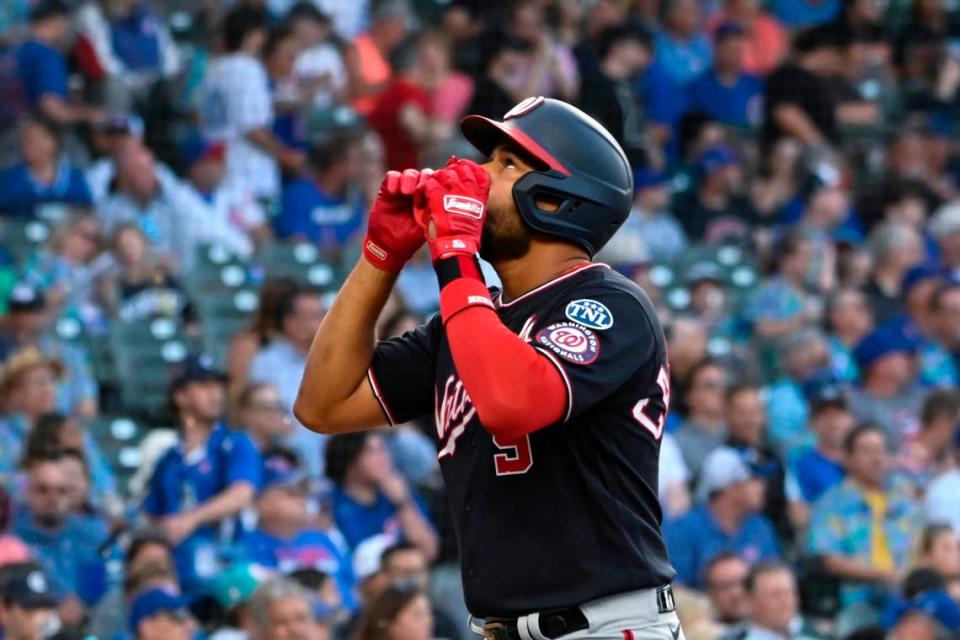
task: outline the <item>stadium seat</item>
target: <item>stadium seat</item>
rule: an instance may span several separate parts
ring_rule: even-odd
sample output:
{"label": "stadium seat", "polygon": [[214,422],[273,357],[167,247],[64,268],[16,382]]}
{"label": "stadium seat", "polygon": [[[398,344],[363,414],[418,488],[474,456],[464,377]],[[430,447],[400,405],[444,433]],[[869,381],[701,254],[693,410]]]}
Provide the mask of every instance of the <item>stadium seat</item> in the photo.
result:
{"label": "stadium seat", "polygon": [[256,290],[246,289],[211,292],[197,299],[196,304],[201,320],[203,339],[203,350],[212,356],[217,366],[224,366],[230,342],[234,335],[248,324],[252,313],[256,310],[259,300]]}
{"label": "stadium seat", "polygon": [[158,318],[148,322],[115,322],[110,330],[109,343],[114,353],[118,383],[122,405],[126,411],[145,417],[150,422],[158,421],[167,405],[167,390],[173,370],[189,353],[192,346],[181,325],[172,319]]}
{"label": "stadium seat", "polygon": [[45,244],[50,235],[50,229],[48,223],[38,220],[25,221],[0,218],[0,241],[11,253],[18,263],[22,263],[34,252]]}
{"label": "stadium seat", "polygon": [[259,257],[262,266],[266,277],[290,277],[306,284],[310,284],[325,289],[336,288],[341,282],[337,266],[324,258],[316,246],[305,242],[291,244],[276,244],[265,247]]}
{"label": "stadium seat", "polygon": [[197,256],[194,266],[184,277],[184,285],[190,294],[198,300],[202,299],[208,292],[229,289],[234,289],[250,283],[251,277],[249,264],[220,245],[204,245],[198,249]]}

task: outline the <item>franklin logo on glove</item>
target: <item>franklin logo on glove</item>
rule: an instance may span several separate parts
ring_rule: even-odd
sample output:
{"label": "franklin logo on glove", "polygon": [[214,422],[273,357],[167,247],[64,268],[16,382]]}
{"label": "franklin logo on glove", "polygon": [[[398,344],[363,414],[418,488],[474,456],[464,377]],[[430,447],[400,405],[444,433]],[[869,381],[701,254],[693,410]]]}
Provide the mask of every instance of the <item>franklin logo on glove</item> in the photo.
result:
{"label": "franklin logo on glove", "polygon": [[443,205],[445,210],[450,213],[455,213],[472,217],[476,219],[481,219],[484,211],[484,205],[478,200],[462,196],[454,195],[444,195]]}

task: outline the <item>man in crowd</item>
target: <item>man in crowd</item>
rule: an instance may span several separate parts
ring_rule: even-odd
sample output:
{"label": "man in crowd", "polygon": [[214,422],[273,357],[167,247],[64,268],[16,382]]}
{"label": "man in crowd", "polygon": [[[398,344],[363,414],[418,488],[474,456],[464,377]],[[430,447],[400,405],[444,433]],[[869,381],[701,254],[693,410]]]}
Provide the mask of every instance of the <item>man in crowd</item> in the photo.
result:
{"label": "man in crowd", "polygon": [[789,638],[793,640],[815,640],[822,637],[814,632],[799,616],[799,602],[796,581],[789,567],[778,562],[762,562],[753,567],[745,581],[748,596],[749,620],[742,631],[727,636],[726,640],[762,640],[774,638]]}
{"label": "man in crowd", "polygon": [[320,624],[314,617],[313,604],[308,593],[296,583],[285,579],[270,579],[259,586],[251,599],[249,604],[253,625],[251,636],[253,640],[286,640],[290,638],[301,640],[326,640],[329,636],[330,630],[326,624]]}
{"label": "man in crowd", "polygon": [[749,571],[749,567],[737,553],[727,550],[716,555],[706,564],[703,574],[703,586],[712,608],[713,620],[723,628],[728,630],[738,627],[745,619],[750,609],[745,586]]}
{"label": "man in crowd", "polygon": [[838,386],[827,386],[820,390],[811,402],[810,427],[816,435],[816,446],[802,450],[794,456],[791,465],[791,473],[798,485],[803,499],[810,505],[814,504],[826,491],[843,481],[845,474],[843,462],[844,458],[844,443],[848,434],[854,427],[855,421],[848,409],[844,392]]}
{"label": "man in crowd", "polygon": [[212,367],[212,360],[206,355],[190,355],[170,385],[169,398],[177,416],[180,432],[178,440],[156,463],[143,505],[145,512],[157,520],[176,547],[177,568],[185,588],[195,587],[198,580],[211,577],[218,569],[217,547],[235,538],[239,512],[251,505],[261,482],[262,462],[256,447],[246,434],[230,430],[220,420],[223,409],[225,376]]}
{"label": "man in crowd", "polygon": [[691,474],[696,478],[707,455],[722,443],[726,435],[725,393],[727,386],[727,375],[725,367],[718,361],[707,359],[699,363],[689,374],[686,394],[683,401],[686,406],[685,419],[676,430],[675,437]]}
{"label": "man in crowd", "polygon": [[763,94],[763,81],[758,77],[744,72],[744,54],[747,44],[746,31],[739,23],[728,22],[718,26],[714,36],[714,63],[712,68],[694,80],[690,87],[690,111],[704,113],[724,124],[744,130],[748,130],[760,123]]}
{"label": "man in crowd", "polygon": [[145,591],[135,597],[131,605],[130,626],[136,640],[192,640],[196,631],[196,625],[188,609],[189,599],[160,588],[153,588]]}
{"label": "man in crowd", "polygon": [[763,560],[780,558],[780,551],[776,535],[770,522],[760,513],[764,499],[764,482],[748,464],[740,452],[728,447],[719,447],[707,456],[702,469],[698,495],[702,503],[680,518],[664,525],[664,536],[679,583],[693,587],[700,587],[705,565],[716,555],[724,551],[734,551],[750,564]]}
{"label": "man in crowd", "polygon": [[919,507],[908,488],[896,484],[888,474],[891,464],[885,429],[875,425],[865,424],[852,429],[844,442],[846,479],[826,492],[814,506],[809,531],[808,552],[821,556],[826,570],[842,582],[841,599],[844,608],[840,617],[841,635],[876,621],[878,605],[895,584],[900,571],[905,567],[922,523]]}
{"label": "man in crowd", "polygon": [[57,625],[56,610],[58,599],[50,582],[41,569],[34,567],[16,568],[13,574],[0,581],[0,630],[5,640],[45,640]]}

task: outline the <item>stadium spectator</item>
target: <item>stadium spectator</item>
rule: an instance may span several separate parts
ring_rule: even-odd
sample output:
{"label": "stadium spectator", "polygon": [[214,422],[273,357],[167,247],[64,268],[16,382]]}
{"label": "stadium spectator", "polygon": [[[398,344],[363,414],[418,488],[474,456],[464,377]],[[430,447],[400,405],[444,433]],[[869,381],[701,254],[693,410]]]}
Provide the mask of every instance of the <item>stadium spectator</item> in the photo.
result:
{"label": "stadium spectator", "polygon": [[[324,316],[325,310],[319,291],[310,287],[296,287],[277,302],[276,315],[280,331],[271,341],[257,352],[250,364],[250,382],[270,383],[280,391],[283,405],[288,414],[292,415],[297,389],[315,333]],[[289,443],[297,452],[305,463],[312,477],[318,477],[322,470],[322,450],[325,439],[299,427],[293,433]]]}
{"label": "stadium spectator", "polygon": [[196,630],[196,624],[188,608],[190,600],[161,587],[143,591],[133,599],[130,609],[129,624],[136,640],[191,640]]}
{"label": "stadium spectator", "polygon": [[304,149],[307,145],[308,134],[304,122],[303,111],[310,101],[310,95],[298,84],[294,74],[294,63],[300,48],[299,41],[289,26],[282,24],[269,29],[260,54],[267,75],[274,115],[271,127],[272,134],[283,144],[293,149]]}
{"label": "stadium spectator", "polygon": [[62,134],[58,124],[40,113],[36,113],[20,120],[20,153],[22,161],[0,172],[0,215],[24,219],[34,218],[38,216],[51,220],[63,218],[63,209],[71,206],[85,207],[91,204],[92,197],[82,171],[70,163],[62,154]]}
{"label": "stadium spectator", "polygon": [[925,569],[934,571],[943,579],[944,587],[949,590],[952,596],[956,598],[960,577],[960,539],[950,524],[939,523],[927,513],[926,516],[934,523],[925,525],[919,536],[912,564],[914,570]]}
{"label": "stadium spectator", "polygon": [[[446,123],[448,135],[453,135],[460,118],[465,114],[466,110],[474,95],[474,78],[455,69],[451,58],[455,53],[449,38],[442,33],[425,33],[419,40],[420,50],[419,64],[424,84],[430,93],[431,103],[430,111],[435,119]],[[443,159],[442,148],[434,150],[437,159]]]}
{"label": "stadium spectator", "polygon": [[955,203],[943,205],[934,212],[929,224],[929,233],[936,242],[939,252],[939,261],[947,276],[956,279],[960,274],[960,207]]}
{"label": "stadium spectator", "polygon": [[686,410],[684,420],[675,430],[675,438],[683,454],[683,458],[693,477],[697,477],[705,459],[709,453],[723,442],[726,436],[726,418],[725,395],[728,384],[727,372],[718,360],[705,359],[693,367],[688,376],[686,390],[682,400]]}
{"label": "stadium spectator", "polygon": [[354,594],[355,580],[349,552],[337,530],[324,531],[317,528],[308,508],[309,492],[309,480],[304,470],[293,464],[283,468],[276,464],[264,470],[264,487],[256,499],[257,529],[244,534],[240,540],[244,557],[255,564],[287,574],[300,569],[318,569],[334,577],[343,603],[349,610],[356,607]]}
{"label": "stadium spectator", "polygon": [[[90,163],[85,172],[85,177],[96,205],[103,202],[110,192],[116,173],[119,158],[123,155],[128,146],[145,146],[143,138],[145,125],[142,119],[135,112],[125,114],[114,114],[100,122],[93,132],[94,151],[101,156]],[[157,163],[156,169],[165,181],[175,177],[171,169],[163,163]]]}
{"label": "stadium spectator", "polygon": [[697,29],[701,23],[700,6],[695,0],[670,0],[662,5],[662,28],[656,35],[656,55],[658,61],[681,90],[685,89],[696,78],[709,69],[712,58],[711,46],[708,38]]}
{"label": "stadium spectator", "polygon": [[[692,375],[699,365],[707,356],[707,333],[704,324],[699,320],[688,315],[675,316],[666,328],[671,346],[669,357],[672,380],[676,381],[675,387],[682,389],[690,386],[692,382]],[[671,415],[677,415],[678,411],[673,411]]]}
{"label": "stadium spectator", "polygon": [[111,264],[98,275],[96,286],[99,303],[111,318],[126,322],[135,322],[156,317],[168,317],[181,320],[188,325],[196,320],[192,302],[177,278],[172,275],[171,268],[158,258],[142,228],[133,222],[120,223],[113,232],[112,241]]}
{"label": "stadium spectator", "polygon": [[704,462],[698,486],[699,505],[680,518],[664,525],[664,536],[673,565],[677,572],[677,581],[684,585],[696,588],[701,587],[706,565],[716,555],[724,551],[734,551],[749,564],[780,557],[780,549],[772,524],[760,513],[764,499],[764,482],[737,451],[727,447],[718,447],[709,454]]}
{"label": "stadium spectator", "polygon": [[226,166],[227,178],[246,185],[257,198],[276,199],[280,192],[279,168],[296,172],[304,165],[304,157],[301,151],[286,146],[271,132],[274,116],[267,75],[259,56],[266,37],[267,15],[264,10],[246,6],[238,6],[229,12],[223,22],[223,38],[224,52],[209,63],[201,90],[202,101],[200,134],[209,140],[223,142],[226,146]]}
{"label": "stadium spectator", "polygon": [[842,0],[773,0],[770,4],[771,12],[781,21],[790,28],[807,27],[813,25],[824,25],[832,22],[840,15]]}
{"label": "stadium spectator", "polygon": [[241,391],[245,388],[250,377],[250,363],[260,349],[266,347],[273,339],[281,334],[281,326],[277,312],[280,301],[297,288],[297,282],[290,278],[268,278],[261,287],[257,309],[254,313],[247,328],[236,333],[231,341],[227,358],[228,391],[231,401],[235,401]]}
{"label": "stadium spectator", "polygon": [[[509,79],[517,69],[522,67],[531,55],[532,46],[529,41],[512,37],[498,30],[483,34],[478,47],[484,55],[480,62],[482,70],[477,78],[473,98],[465,112],[497,118],[508,112],[518,101],[509,84]],[[583,105],[585,109],[589,110],[589,105]],[[618,134],[614,128],[613,135]]]}
{"label": "stadium spectator", "polygon": [[746,588],[746,581],[750,568],[736,552],[728,551],[716,555],[704,566],[703,585],[706,594],[709,598],[712,611],[712,619],[726,631],[732,630],[744,622],[749,610]]}
{"label": "stadium spectator", "polygon": [[424,592],[418,587],[406,585],[390,585],[374,601],[369,604],[352,635],[350,640],[428,640],[433,637],[434,620],[429,600]]}
{"label": "stadium spectator", "polygon": [[599,259],[615,265],[636,265],[642,263],[645,257],[658,261],[670,261],[678,257],[687,246],[687,238],[677,219],[669,210],[670,190],[669,176],[665,173],[642,167],[634,171],[634,198],[631,214],[599,255]]}
{"label": "stadium spectator", "polygon": [[364,219],[364,196],[355,187],[361,168],[360,137],[349,133],[337,134],[310,150],[308,174],[290,182],[284,189],[279,214],[273,223],[277,237],[282,240],[310,242],[333,254],[351,242],[361,230]]}
{"label": "stadium spectator", "polygon": [[865,423],[853,429],[848,435],[844,444],[846,479],[826,492],[815,504],[812,511],[807,551],[822,557],[826,570],[841,581],[841,596],[843,607],[839,623],[846,633],[876,621],[878,605],[896,583],[897,575],[907,564],[912,542],[919,533],[922,522],[917,503],[889,476],[890,464],[887,435],[883,428]]}
{"label": "stadium spectator", "polygon": [[240,561],[236,561],[211,581],[210,590],[214,599],[223,612],[223,620],[216,622],[216,628],[209,640],[249,640],[248,630],[252,624],[249,606],[249,601],[258,586],[270,575],[260,566]]}
{"label": "stadium spectator", "polygon": [[311,600],[309,594],[297,584],[287,579],[268,579],[256,589],[249,603],[252,622],[251,636],[252,640],[285,640],[289,638],[297,638],[301,640],[325,640],[329,638],[330,629],[315,619]]}
{"label": "stadium spectator", "polygon": [[243,258],[250,258],[256,244],[263,244],[270,238],[265,212],[252,193],[244,184],[227,181],[224,160],[226,149],[224,143],[214,143],[194,135],[182,145],[182,157],[188,169],[189,181],[198,196],[208,204],[211,214],[206,218],[207,224],[213,231],[210,239]]}
{"label": "stadium spectator", "polygon": [[379,535],[404,539],[416,545],[429,560],[437,555],[437,536],[427,516],[427,510],[420,496],[414,492],[394,469],[382,437],[373,431],[333,436],[327,443],[325,453],[325,473],[334,486],[330,497],[331,509],[336,524],[352,551],[368,539]]}
{"label": "stadium spectator", "polygon": [[719,24],[714,34],[714,59],[713,66],[694,79],[690,86],[690,111],[704,113],[724,124],[744,130],[756,128],[760,124],[762,113],[763,83],[762,79],[745,71],[744,66],[745,54],[748,41],[746,29],[738,23]]}
{"label": "stadium spectator", "polygon": [[292,434],[292,424],[291,417],[281,399],[278,389],[271,384],[263,383],[253,383],[244,386],[237,397],[235,405],[235,424],[240,425],[261,452],[265,452],[279,445]]}
{"label": "stadium spectator", "polygon": [[209,577],[218,571],[217,547],[237,536],[237,515],[250,505],[261,483],[262,461],[256,447],[246,434],[229,430],[220,420],[223,411],[224,375],[213,368],[209,355],[190,355],[169,386],[169,397],[177,418],[180,431],[178,442],[160,458],[153,471],[142,509],[156,520],[176,546],[177,569],[185,588],[195,587],[198,580]]}
{"label": "stadium spectator", "polygon": [[842,482],[845,476],[844,461],[844,443],[849,433],[855,425],[855,420],[849,411],[845,394],[839,386],[825,386],[810,401],[810,429],[816,434],[816,442],[814,446],[800,450],[792,457],[791,468],[792,477],[797,483],[803,499],[810,505],[814,505],[826,491]]}
{"label": "stadium spectator", "polygon": [[890,444],[895,448],[899,448],[905,439],[916,435],[920,422],[920,413],[924,392],[917,385],[914,371],[915,355],[915,345],[905,337],[886,327],[881,327],[865,337],[855,349],[854,354],[861,372],[861,385],[852,390],[849,398],[851,411],[859,422],[870,422],[880,426],[886,431]]}
{"label": "stadium spectator", "polygon": [[777,562],[766,562],[755,565],[750,571],[745,581],[749,604],[749,620],[742,632],[727,637],[731,640],[760,640],[773,637],[786,637],[798,640],[815,640],[823,637],[818,633],[800,617],[799,600],[795,576],[788,566]]}
{"label": "stadium spectator", "polygon": [[652,143],[643,131],[645,120],[643,111],[633,94],[633,84],[653,60],[653,45],[650,35],[644,28],[637,26],[616,26],[603,31],[599,36],[596,51],[598,66],[596,72],[583,76],[579,104],[584,111],[592,116],[606,128],[622,146],[632,166],[651,164],[659,157],[658,151],[652,148]]}
{"label": "stadium spectator", "polygon": [[552,96],[569,101],[576,99],[580,78],[572,52],[566,44],[557,40],[547,24],[542,6],[536,2],[520,0],[507,10],[507,17],[502,27],[509,36],[529,42],[533,45],[532,55],[509,76],[507,81],[514,96],[523,97],[540,95]]}
{"label": "stadium spectator", "polygon": [[65,625],[72,626],[81,622],[88,607],[93,606],[106,591],[106,569],[98,548],[108,539],[108,524],[101,518],[71,513],[66,471],[62,454],[55,453],[27,461],[27,486],[24,494],[25,500],[14,521],[13,530],[30,548],[33,554],[65,598],[60,605],[60,615]]}
{"label": "stadium spectator", "polygon": [[737,154],[730,147],[719,145],[708,148],[697,158],[694,166],[695,184],[690,190],[678,196],[674,204],[674,210],[687,235],[693,243],[717,244],[728,243],[750,244],[754,226],[758,223],[757,215],[748,199],[740,194],[743,180],[743,168]]}
{"label": "stadium spectator", "polygon": [[350,82],[348,92],[354,107],[361,115],[366,116],[372,112],[378,95],[387,85],[393,73],[390,61],[390,54],[402,43],[409,33],[412,16],[408,3],[404,0],[388,0],[378,4],[370,14],[370,25],[367,31],[356,36],[353,41],[353,48],[347,52],[346,61]]}
{"label": "stadium spectator", "polygon": [[125,637],[129,622],[131,600],[138,592],[152,588],[164,588],[175,590],[180,587],[174,566],[173,555],[173,547],[165,535],[157,531],[145,530],[133,533],[124,553],[123,562],[123,583],[115,586],[103,596],[91,612],[89,627],[91,635],[98,638],[110,638]]}
{"label": "stadium spectator", "polygon": [[691,508],[692,499],[689,488],[690,479],[690,472],[684,461],[682,451],[674,435],[670,433],[665,433],[661,441],[660,456],[662,463],[658,469],[658,495],[664,514],[665,519],[676,518],[687,512]]}
{"label": "stadium spectator", "polygon": [[872,312],[865,295],[861,290],[850,288],[836,288],[827,299],[825,313],[829,332],[827,336],[828,347],[830,354],[830,366],[837,381],[841,383],[853,383],[859,379],[859,369],[853,354],[854,348],[875,328]]}
{"label": "stadium spectator", "polygon": [[878,325],[884,324],[895,316],[901,304],[900,296],[903,280],[908,271],[922,262],[924,258],[923,238],[912,228],[902,223],[888,222],[875,228],[870,235],[868,245],[872,256],[874,268],[870,280],[864,289],[872,308],[875,320]]}
{"label": "stadium spectator", "polygon": [[932,478],[950,466],[950,454],[960,418],[960,400],[954,390],[946,389],[938,389],[931,392],[924,398],[920,413],[920,425],[918,431],[906,437],[894,460],[894,468],[909,477],[916,487],[928,487]]}
{"label": "stadium spectator", "polygon": [[742,65],[745,72],[750,74],[765,75],[774,70],[782,61],[787,52],[788,42],[788,34],[778,20],[770,15],[763,9],[759,0],[725,0],[723,12],[714,17],[711,23],[714,29],[726,23],[736,23],[743,27],[747,36],[746,45],[742,52]]}
{"label": "stadium spectator", "polygon": [[8,577],[0,586],[0,628],[4,633],[4,637],[13,640],[44,640],[48,635],[48,630],[58,624],[56,610],[59,601],[49,580],[41,569],[31,568]]}
{"label": "stadium spectator", "polygon": [[958,454],[960,454],[960,438],[955,433],[953,442],[946,457],[944,469],[930,481],[929,485],[925,489],[923,504],[925,516],[929,522],[941,522],[949,524],[953,527],[955,532],[960,536],[960,511],[956,498],[960,489],[960,467],[958,467]]}
{"label": "stadium spectator", "polygon": [[286,20],[300,47],[293,66],[293,73],[297,83],[310,97],[313,105],[319,108],[330,108],[341,102],[346,94],[348,79],[347,72],[342,53],[335,40],[330,17],[326,14],[320,12],[316,5],[309,2],[297,2],[287,14]]}
{"label": "stadium spectator", "polygon": [[801,189],[805,186],[806,170],[800,143],[790,137],[784,137],[772,145],[765,158],[761,159],[760,164],[753,178],[750,190],[751,201],[762,219],[767,220],[790,217],[799,217],[802,204]]}

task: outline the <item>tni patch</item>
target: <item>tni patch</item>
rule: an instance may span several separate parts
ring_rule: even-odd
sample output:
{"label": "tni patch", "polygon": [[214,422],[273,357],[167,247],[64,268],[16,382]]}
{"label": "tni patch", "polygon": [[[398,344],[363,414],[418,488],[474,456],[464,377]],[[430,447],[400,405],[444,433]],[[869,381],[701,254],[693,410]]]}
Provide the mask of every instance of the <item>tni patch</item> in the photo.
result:
{"label": "tni patch", "polygon": [[550,325],[537,333],[534,342],[547,348],[560,357],[575,364],[587,365],[595,361],[599,355],[599,342],[596,334],[589,329],[571,322],[561,322]]}

